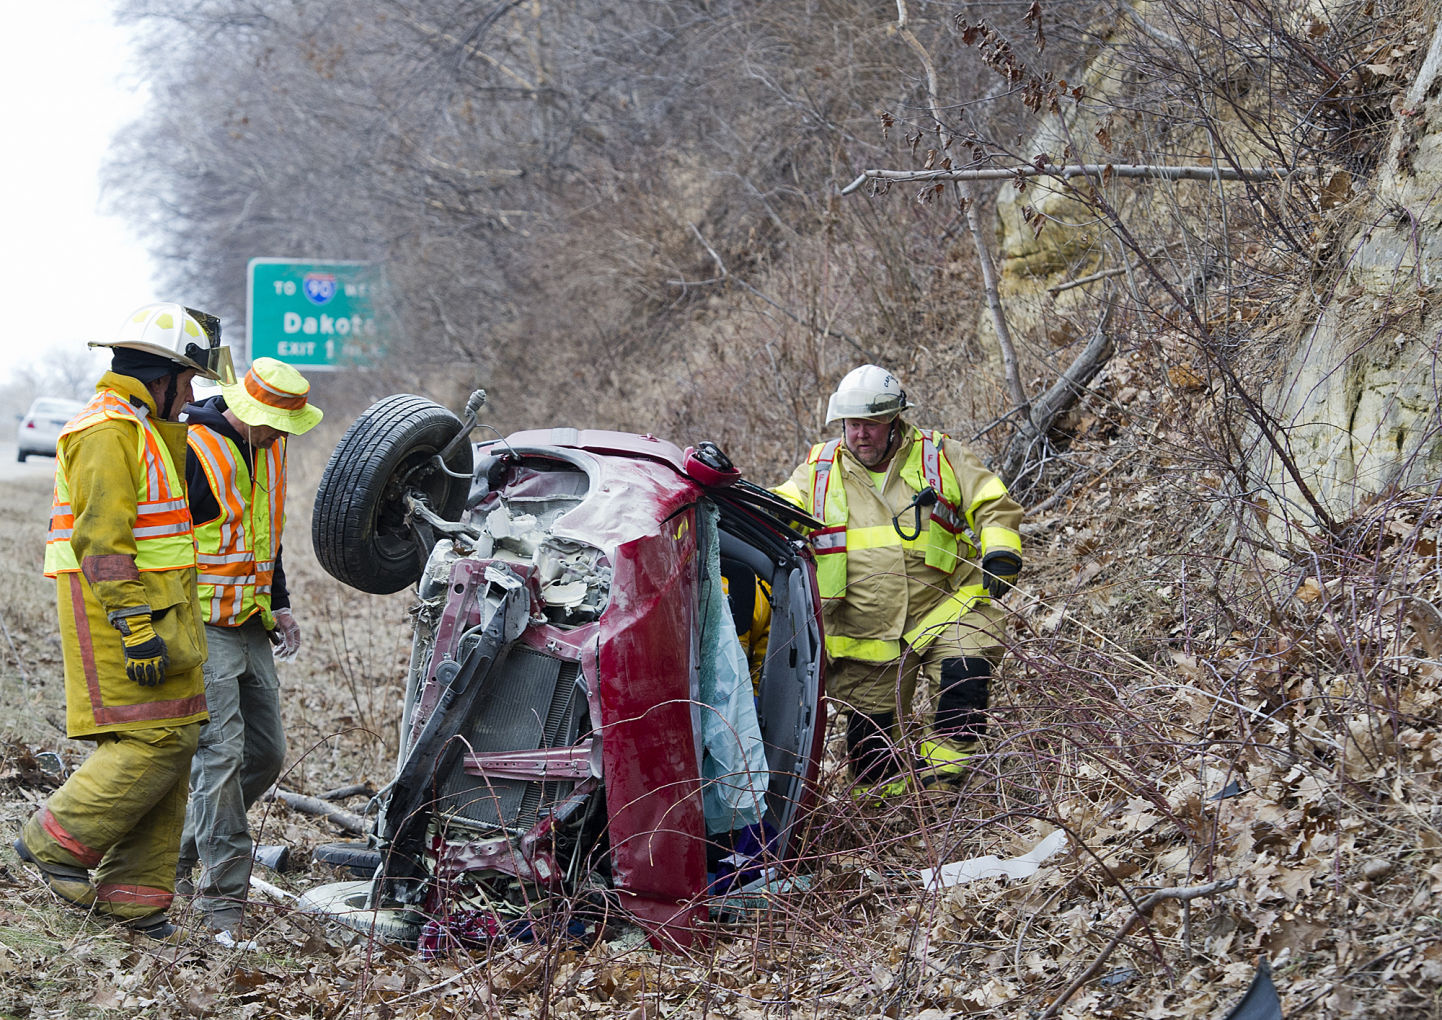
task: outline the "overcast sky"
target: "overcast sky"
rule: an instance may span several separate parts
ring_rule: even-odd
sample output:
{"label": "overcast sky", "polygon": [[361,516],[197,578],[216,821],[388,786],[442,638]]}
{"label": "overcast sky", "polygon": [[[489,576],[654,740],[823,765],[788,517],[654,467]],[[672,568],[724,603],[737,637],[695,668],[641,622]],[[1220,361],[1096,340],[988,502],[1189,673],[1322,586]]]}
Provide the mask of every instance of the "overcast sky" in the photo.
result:
{"label": "overcast sky", "polygon": [[111,21],[112,0],[66,0],[63,5],[8,3],[0,43],[0,120],[7,153],[1,192],[5,243],[0,254],[0,297],[9,313],[0,329],[0,383],[25,364],[55,357],[58,351],[83,349],[85,340],[106,338],[132,308],[155,299],[148,255],[119,220],[99,214],[98,170],[113,135],[142,112],[144,96],[133,87],[127,35]]}

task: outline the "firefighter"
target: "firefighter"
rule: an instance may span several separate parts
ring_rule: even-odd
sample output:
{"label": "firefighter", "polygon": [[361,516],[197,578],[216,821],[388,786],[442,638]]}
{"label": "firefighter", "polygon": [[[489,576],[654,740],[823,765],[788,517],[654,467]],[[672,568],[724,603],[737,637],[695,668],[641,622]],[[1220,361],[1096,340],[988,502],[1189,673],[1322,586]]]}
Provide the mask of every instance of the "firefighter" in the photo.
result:
{"label": "firefighter", "polygon": [[115,920],[155,940],[180,943],[185,936],[168,920],[185,809],[190,763],[206,713],[202,671],[206,647],[196,588],[194,536],[184,488],[185,427],[177,421],[196,377],[233,382],[228,349],[220,344],[218,319],[177,304],[144,305],[125,321],[116,340],[89,344],[112,349],[111,369],[99,379],[94,398],[63,429],[57,444],[54,496],[44,562],[45,575],[55,578],[65,677],[67,734],[97,745],[85,762],[23,825],[14,847],[62,900]]}
{"label": "firefighter", "polygon": [[[864,365],[846,375],[828,402],[827,425],[842,423],[842,437],[817,444],[777,492],[826,524],[812,534],[826,635],[828,695],[844,707],[848,765],[863,787],[888,793],[902,790],[913,767],[927,782],[957,778],[986,727],[989,681],[1002,652],[1003,616],[995,602],[1012,586],[1022,566],[1020,525],[1023,513],[1000,479],[959,443],[942,433],[913,427],[902,415],[911,406],[898,379],[883,367]],[[931,730],[916,746],[916,755],[898,753],[900,737],[908,722],[919,672],[936,696]]]}
{"label": "firefighter", "polygon": [[246,812],[280,775],[286,750],[275,658],[290,659],[300,648],[300,629],[293,616],[282,563],[287,439],[311,430],[322,418],[322,411],[308,401],[309,384],[297,369],[274,358],[258,358],[240,382],[187,409],[188,437],[187,487],[198,547],[199,594],[209,652],[203,675],[210,721],[203,731],[190,773],[190,797],[176,886],[186,891],[197,860],[201,866],[193,907],[222,942],[237,944],[253,856]]}

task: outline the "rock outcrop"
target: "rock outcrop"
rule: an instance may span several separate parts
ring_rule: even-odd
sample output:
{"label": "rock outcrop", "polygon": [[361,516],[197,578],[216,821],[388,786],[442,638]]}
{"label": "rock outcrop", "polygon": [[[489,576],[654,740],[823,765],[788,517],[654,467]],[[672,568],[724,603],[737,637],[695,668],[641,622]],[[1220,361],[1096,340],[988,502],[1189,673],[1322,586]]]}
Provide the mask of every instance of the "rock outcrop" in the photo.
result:
{"label": "rock outcrop", "polygon": [[[1329,192],[1319,204],[1319,255],[1283,314],[1272,307],[1268,327],[1274,358],[1262,399],[1306,484],[1335,518],[1390,487],[1415,487],[1442,478],[1442,431],[1438,427],[1438,397],[1442,382],[1442,311],[1437,308],[1442,255],[1442,30],[1438,28],[1411,84],[1396,98],[1385,155],[1367,179],[1354,181],[1334,167],[1314,168],[1313,192]],[[1021,190],[1006,186],[997,198],[1001,286],[1013,333],[1034,343],[1024,354],[1050,361],[1088,329],[1087,310],[1098,305],[1098,288],[1111,285],[1136,288],[1136,268],[1095,208],[1073,193],[1037,182]],[[1170,268],[1189,266],[1195,285],[1209,286],[1214,256],[1225,260],[1230,239],[1217,184],[1182,183],[1106,189],[1106,198],[1123,222],[1147,226],[1134,232]],[[1121,127],[1088,112],[1102,104],[1056,115],[1030,140],[1038,154],[1083,153],[1086,161],[1136,161]],[[1262,442],[1251,471],[1280,501],[1306,510],[1294,480]],[[1126,87],[1128,70],[1110,57],[1088,68],[1082,85],[1090,96]],[[1221,157],[1200,129],[1179,129],[1167,151],[1194,151],[1196,164]],[[1240,132],[1226,140],[1227,157],[1237,165],[1271,161]],[[1190,286],[1186,271],[1177,271],[1170,282],[1182,293]],[[1066,286],[1082,278],[1096,278],[1083,286]]]}

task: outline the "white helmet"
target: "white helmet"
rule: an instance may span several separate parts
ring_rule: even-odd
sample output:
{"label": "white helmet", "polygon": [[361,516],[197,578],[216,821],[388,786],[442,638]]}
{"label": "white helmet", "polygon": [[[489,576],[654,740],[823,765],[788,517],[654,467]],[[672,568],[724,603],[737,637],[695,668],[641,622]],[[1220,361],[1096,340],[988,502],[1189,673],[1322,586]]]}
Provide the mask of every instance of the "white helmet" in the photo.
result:
{"label": "white helmet", "polygon": [[220,323],[218,318],[175,303],[153,303],[141,307],[131,314],[122,325],[115,340],[89,343],[90,347],[129,348],[160,356],[186,368],[194,369],[205,378],[233,386],[235,379],[229,348],[220,344]]}
{"label": "white helmet", "polygon": [[841,381],[828,403],[826,425],[847,418],[872,418],[889,421],[914,404],[908,401],[899,380],[887,370],[875,365],[864,365],[849,372]]}

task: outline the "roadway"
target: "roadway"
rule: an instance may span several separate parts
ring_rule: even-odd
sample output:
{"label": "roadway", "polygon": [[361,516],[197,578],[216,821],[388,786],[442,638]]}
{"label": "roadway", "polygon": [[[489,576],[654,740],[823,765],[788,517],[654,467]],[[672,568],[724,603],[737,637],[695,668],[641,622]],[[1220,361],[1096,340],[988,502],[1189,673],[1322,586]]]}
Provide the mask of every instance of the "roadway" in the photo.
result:
{"label": "roadway", "polygon": [[28,479],[53,479],[55,463],[52,457],[32,454],[27,456],[27,460],[23,463],[17,462],[17,444],[12,440],[0,442],[0,482]]}

